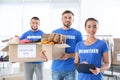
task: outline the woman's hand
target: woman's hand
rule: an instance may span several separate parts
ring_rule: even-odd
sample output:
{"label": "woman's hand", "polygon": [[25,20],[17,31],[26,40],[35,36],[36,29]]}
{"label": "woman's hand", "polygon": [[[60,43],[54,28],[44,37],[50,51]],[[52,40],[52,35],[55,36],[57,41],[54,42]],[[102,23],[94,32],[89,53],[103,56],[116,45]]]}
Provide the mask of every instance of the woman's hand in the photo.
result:
{"label": "woman's hand", "polygon": [[100,68],[95,68],[97,69],[88,69],[95,75],[96,75],[100,73]]}
{"label": "woman's hand", "polygon": [[[96,75],[100,73],[100,68],[97,68],[93,69],[88,69],[95,75]],[[85,61],[81,62],[84,64],[88,64],[89,63]]]}

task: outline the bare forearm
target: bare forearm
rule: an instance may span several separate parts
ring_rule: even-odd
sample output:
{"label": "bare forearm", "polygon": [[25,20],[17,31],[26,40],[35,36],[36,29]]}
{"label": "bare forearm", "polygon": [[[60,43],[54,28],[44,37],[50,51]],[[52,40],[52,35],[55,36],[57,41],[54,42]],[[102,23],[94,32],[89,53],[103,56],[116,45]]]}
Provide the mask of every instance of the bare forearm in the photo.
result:
{"label": "bare forearm", "polygon": [[101,73],[102,72],[110,68],[110,64],[108,63],[109,64],[104,64],[100,69]]}
{"label": "bare forearm", "polygon": [[74,63],[76,63],[76,64],[80,62],[79,59],[78,55],[77,54],[76,52],[75,54],[75,58]]}
{"label": "bare forearm", "polygon": [[110,64],[109,55],[108,53],[104,53],[103,57],[103,61],[104,63],[100,69],[101,73],[102,72],[110,68]]}
{"label": "bare forearm", "polygon": [[69,58],[75,58],[75,53],[71,53],[70,55],[69,53]]}

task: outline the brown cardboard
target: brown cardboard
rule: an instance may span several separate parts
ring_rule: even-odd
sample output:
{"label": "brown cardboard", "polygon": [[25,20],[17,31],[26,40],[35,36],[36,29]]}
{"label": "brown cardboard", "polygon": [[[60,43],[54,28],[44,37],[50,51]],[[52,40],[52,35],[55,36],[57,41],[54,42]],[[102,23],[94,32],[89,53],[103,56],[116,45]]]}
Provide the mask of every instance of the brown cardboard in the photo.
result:
{"label": "brown cardboard", "polygon": [[[62,43],[66,43],[66,37],[63,35],[61,35],[60,41],[62,41]],[[44,34],[42,38],[43,39],[48,39],[48,38],[50,34]]]}
{"label": "brown cardboard", "polygon": [[114,44],[114,49],[113,52],[114,50],[113,55],[113,64],[120,64],[120,38],[113,38]]}
{"label": "brown cardboard", "polygon": [[45,53],[49,60],[59,59],[63,54],[61,54],[65,52],[65,48],[69,47],[69,45],[65,44],[57,44],[53,45],[47,44],[43,45],[37,44],[21,44],[23,45],[36,45],[36,53],[36,57],[33,57],[29,58],[31,57],[23,58],[19,58],[18,55],[18,47],[20,44],[10,44],[10,45],[5,47],[5,48],[2,49],[2,51],[4,51],[8,52],[9,56],[9,61],[12,62],[30,62],[43,61],[43,59],[39,58],[38,54],[37,53],[39,53],[40,50],[45,50],[46,52]]}
{"label": "brown cardboard", "polygon": [[120,38],[113,38],[114,42],[114,51],[120,51]]}
{"label": "brown cardboard", "polygon": [[[8,52],[9,56],[9,61],[12,62],[32,62],[41,61],[44,59],[40,59],[40,58],[37,53],[42,49],[42,46],[39,44],[34,44],[36,43],[32,44],[10,44],[1,50],[4,51]],[[33,48],[36,50],[36,54],[35,55],[37,56],[33,57],[22,57],[24,58],[20,57],[19,59],[18,54],[18,46],[21,45],[30,45],[30,46],[34,45],[37,46]]]}
{"label": "brown cardboard", "polygon": [[56,59],[60,59],[60,56],[61,58],[63,54],[61,54],[65,52],[65,48],[70,46],[66,44],[57,44],[53,45],[45,44],[47,45],[42,45],[42,50],[43,50],[47,51],[45,53],[48,58],[48,59],[52,60]]}
{"label": "brown cardboard", "polygon": [[[48,59],[52,60],[59,59],[61,58],[63,54],[61,53],[65,53],[65,48],[70,47],[70,46],[66,44],[66,37],[63,35],[61,35],[60,41],[62,41],[62,44],[54,44],[56,45],[44,44],[42,46],[42,50],[43,50],[47,51],[45,53],[48,58]],[[48,38],[50,34],[44,34],[42,38],[43,39],[48,39]]]}
{"label": "brown cardboard", "polygon": [[[66,44],[66,37],[62,35],[61,39],[62,43],[63,44],[56,44],[52,45],[48,44],[42,44],[42,45],[39,43],[33,43],[19,44],[10,44],[1,50],[4,51],[8,52],[9,56],[9,61],[12,62],[31,62],[42,61],[45,59],[41,59],[38,55],[37,52],[38,54],[40,50],[45,50],[46,52],[45,53],[49,60],[60,59],[60,57],[64,54],[61,54],[65,52],[65,48],[70,47],[70,46]],[[19,56],[20,50],[22,53],[22,54],[26,55],[26,52],[24,52],[28,49],[28,50],[27,54],[31,54],[29,53],[33,54],[31,52],[28,48],[29,48],[30,47],[26,45],[31,45],[29,46],[35,45],[36,47],[31,48],[34,49],[36,53],[36,56],[34,57],[27,57],[27,58],[23,56],[22,58],[20,57]],[[42,39],[47,38],[49,38],[47,37],[51,34],[44,34],[44,37],[43,35]],[[22,46],[20,49],[21,44]]]}
{"label": "brown cardboard", "polygon": [[9,48],[8,44],[7,46],[6,46],[0,51],[4,51],[7,52]]}
{"label": "brown cardboard", "polygon": [[113,64],[120,64],[120,51],[114,51],[113,54]]}

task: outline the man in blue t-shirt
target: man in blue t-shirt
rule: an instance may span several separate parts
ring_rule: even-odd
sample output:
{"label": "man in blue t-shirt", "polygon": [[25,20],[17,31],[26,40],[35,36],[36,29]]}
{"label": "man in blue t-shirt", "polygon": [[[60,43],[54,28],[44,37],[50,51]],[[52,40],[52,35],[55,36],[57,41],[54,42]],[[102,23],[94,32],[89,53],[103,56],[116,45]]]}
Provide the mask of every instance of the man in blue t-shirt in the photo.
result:
{"label": "man in blue t-shirt", "polygon": [[75,29],[71,28],[71,26],[74,21],[74,16],[73,12],[72,12],[68,10],[67,10],[62,13],[62,17],[63,27],[55,30],[54,29],[53,33],[58,33],[66,36],[66,43],[71,47],[67,48],[66,49],[64,55],[60,58],[62,59],[57,60],[53,60],[52,65],[52,80],[75,80],[75,71],[74,64],[75,46],[77,43],[77,42],[82,41],[82,36],[81,32]]}
{"label": "man in blue t-shirt", "polygon": [[[23,34],[20,38],[20,40],[22,40],[26,39],[32,41],[36,41],[41,39],[43,34],[44,34],[44,32],[38,29],[39,25],[40,25],[40,21],[38,17],[32,17],[31,21],[30,22],[31,29]],[[25,65],[25,80],[33,80],[33,73],[35,72],[37,80],[43,80],[42,66],[42,62],[25,62],[24,67]]]}

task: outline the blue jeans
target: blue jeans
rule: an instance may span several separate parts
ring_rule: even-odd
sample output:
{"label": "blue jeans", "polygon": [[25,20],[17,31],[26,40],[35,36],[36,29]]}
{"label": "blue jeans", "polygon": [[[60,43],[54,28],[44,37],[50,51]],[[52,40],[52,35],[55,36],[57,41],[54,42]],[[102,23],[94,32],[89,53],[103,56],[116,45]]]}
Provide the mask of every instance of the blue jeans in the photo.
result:
{"label": "blue jeans", "polygon": [[76,76],[75,72],[76,71],[52,71],[52,80],[75,80],[75,74]]}

